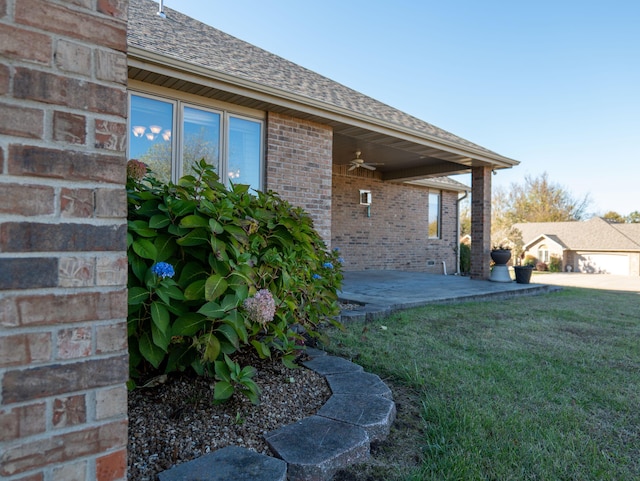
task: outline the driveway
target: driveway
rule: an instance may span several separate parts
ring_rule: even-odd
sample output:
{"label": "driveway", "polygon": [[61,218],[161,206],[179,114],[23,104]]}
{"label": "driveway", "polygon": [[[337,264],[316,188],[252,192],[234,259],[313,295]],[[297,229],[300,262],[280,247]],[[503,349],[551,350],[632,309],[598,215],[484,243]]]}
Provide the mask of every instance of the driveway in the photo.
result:
{"label": "driveway", "polygon": [[531,283],[564,286],[619,291],[636,292],[640,293],[640,276],[624,276],[605,274],[562,273],[542,273],[534,272]]}

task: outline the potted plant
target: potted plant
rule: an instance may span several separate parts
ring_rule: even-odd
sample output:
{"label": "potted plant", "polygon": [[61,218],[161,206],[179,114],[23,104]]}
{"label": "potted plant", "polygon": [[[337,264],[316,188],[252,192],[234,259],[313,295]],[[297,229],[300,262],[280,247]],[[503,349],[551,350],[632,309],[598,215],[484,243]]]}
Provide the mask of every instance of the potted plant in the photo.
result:
{"label": "potted plant", "polygon": [[514,266],[515,278],[516,282],[522,284],[529,284],[533,270],[535,266],[535,261],[528,260],[522,265],[518,266]]}
{"label": "potted plant", "polygon": [[496,265],[506,265],[511,257],[511,249],[509,246],[502,244],[498,245],[494,245],[492,249],[490,254],[493,261]]}

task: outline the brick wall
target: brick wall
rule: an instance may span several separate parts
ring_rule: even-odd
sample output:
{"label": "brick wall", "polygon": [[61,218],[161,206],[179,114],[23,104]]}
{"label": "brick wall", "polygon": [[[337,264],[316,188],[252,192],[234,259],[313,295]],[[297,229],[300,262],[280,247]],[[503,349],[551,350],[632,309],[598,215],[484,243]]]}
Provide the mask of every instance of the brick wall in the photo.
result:
{"label": "brick wall", "polygon": [[330,127],[320,124],[280,114],[269,112],[267,123],[267,157],[266,189],[275,191],[283,198],[295,205],[303,208],[311,215],[316,229],[329,245],[331,238],[331,178],[333,133]]}
{"label": "brick wall", "polygon": [[117,481],[126,479],[127,408],[125,382],[128,376],[126,336],[127,293],[125,161],[126,123],[126,28],[128,1],[124,0],[0,0],[0,475],[1,479],[42,481],[79,480]]}
{"label": "brick wall", "polygon": [[[382,182],[377,173],[361,169],[349,174],[344,166],[335,166],[333,172],[332,188],[333,196],[332,225],[332,246],[340,248],[345,270],[384,269],[407,270],[442,274],[444,260],[449,274],[456,272],[456,192],[443,191],[441,213],[442,220],[441,239],[428,239],[428,188],[416,186]],[[359,189],[372,191],[372,201],[369,218],[365,206],[359,204]]]}

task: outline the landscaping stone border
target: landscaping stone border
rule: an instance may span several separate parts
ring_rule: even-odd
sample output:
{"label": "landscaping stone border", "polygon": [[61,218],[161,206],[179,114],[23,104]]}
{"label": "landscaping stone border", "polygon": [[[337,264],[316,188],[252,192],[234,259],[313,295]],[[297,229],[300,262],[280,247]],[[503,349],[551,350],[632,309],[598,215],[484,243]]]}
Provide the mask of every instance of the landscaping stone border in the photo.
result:
{"label": "landscaping stone border", "polygon": [[267,433],[265,439],[277,458],[257,453],[246,448],[229,446],[174,467],[159,474],[160,481],[238,481],[250,479],[257,481],[330,481],[338,470],[353,464],[366,461],[370,455],[370,442],[385,440],[396,415],[396,410],[390,389],[377,375],[365,372],[362,367],[343,358],[327,355],[324,351],[308,348],[306,352],[310,359],[302,365],[326,377],[333,395],[316,414],[297,422]]}

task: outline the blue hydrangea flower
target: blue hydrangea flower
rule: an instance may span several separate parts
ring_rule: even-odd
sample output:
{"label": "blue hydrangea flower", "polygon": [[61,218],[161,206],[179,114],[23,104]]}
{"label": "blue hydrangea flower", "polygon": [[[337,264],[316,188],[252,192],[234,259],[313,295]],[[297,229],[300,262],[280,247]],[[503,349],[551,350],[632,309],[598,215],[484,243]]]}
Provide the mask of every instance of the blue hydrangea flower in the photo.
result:
{"label": "blue hydrangea flower", "polygon": [[314,279],[320,279],[323,277],[318,274],[313,274],[312,277]]}
{"label": "blue hydrangea flower", "polygon": [[334,266],[333,265],[331,262],[327,262],[323,263],[323,265],[324,268],[333,269]]}
{"label": "blue hydrangea flower", "polygon": [[338,256],[337,261],[342,264],[343,262],[344,264],[344,260],[343,257],[339,257]]}
{"label": "blue hydrangea flower", "polygon": [[338,252],[341,250],[337,247],[335,247],[334,246],[333,251],[337,253]]}
{"label": "blue hydrangea flower", "polygon": [[174,268],[171,264],[164,262],[159,262],[154,264],[151,269],[153,273],[162,279],[167,278],[172,278],[175,274]]}

